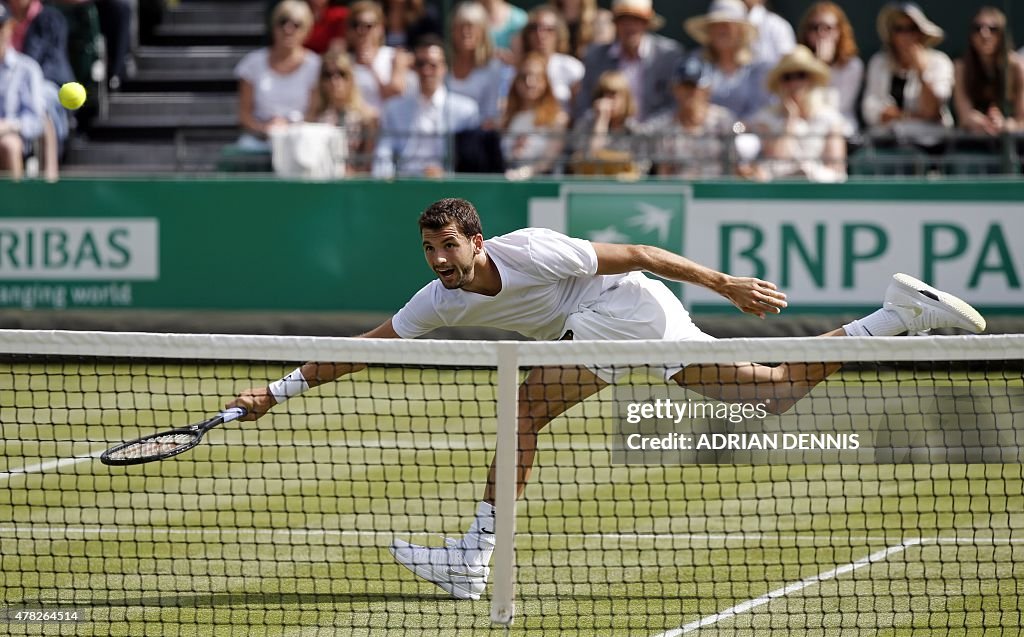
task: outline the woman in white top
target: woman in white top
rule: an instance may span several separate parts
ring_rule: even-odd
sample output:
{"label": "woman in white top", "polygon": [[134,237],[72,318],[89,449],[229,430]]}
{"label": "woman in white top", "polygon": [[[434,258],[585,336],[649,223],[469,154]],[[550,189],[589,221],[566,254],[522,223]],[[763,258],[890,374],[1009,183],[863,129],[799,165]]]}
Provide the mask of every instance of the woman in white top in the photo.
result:
{"label": "woman in white top", "polygon": [[762,162],[751,177],[767,179],[782,177],[804,177],[813,181],[832,182],[844,180],[846,176],[845,121],[823,90],[829,83],[829,67],[803,45],[798,45],[792,52],[784,56],[769,74],[767,81],[768,89],[777,96],[778,102],[762,109],[750,120],[750,128],[762,137],[764,150]]}
{"label": "woman in white top", "polygon": [[384,101],[392,97],[416,90],[416,78],[411,70],[412,56],[403,50],[384,45],[385,34],[383,10],[379,4],[370,0],[360,0],[350,6],[348,30],[347,34],[348,50],[355,63],[356,81],[365,102],[380,112]]}
{"label": "woman in white top", "polygon": [[546,70],[546,60],[540,53],[527,53],[518,69],[509,94],[502,124],[504,131],[502,147],[508,169],[505,175],[512,180],[528,179],[534,175],[550,172],[561,154],[565,143],[564,134],[568,124],[568,115],[554,95]]}
{"label": "woman in white top", "polygon": [[455,9],[451,23],[452,37],[452,52],[450,70],[446,80],[446,86],[451,92],[463,95],[476,101],[485,128],[496,126],[501,107],[501,100],[506,92],[505,86],[513,71],[494,56],[494,48],[488,30],[488,15],[483,6],[475,1],[461,2]]}
{"label": "woman in white top", "polygon": [[916,4],[908,2],[895,2],[884,6],[877,20],[878,31],[885,48],[873,56],[869,61],[862,107],[865,122],[875,134],[906,135],[925,145],[935,145],[942,141],[945,130],[952,126],[953,120],[948,104],[952,93],[954,81],[954,66],[948,55],[932,48],[943,40],[944,31],[927,18]]}
{"label": "woman in white top", "polygon": [[320,65],[319,57],[302,46],[313,22],[313,15],[307,3],[300,0],[283,0],[275,8],[271,16],[272,45],[248,53],[236,66],[234,72],[239,81],[239,118],[243,133],[237,144],[248,150],[269,150],[268,133],[272,128],[304,120],[311,92],[317,81]]}
{"label": "woman in white top", "polygon": [[843,10],[834,2],[826,0],[814,4],[804,15],[798,29],[798,41],[815,53],[818,58],[830,67],[830,83],[839,111],[844,117],[852,134],[858,130],[857,104],[863,82],[864,68],[855,39],[852,26]]}
{"label": "woman in white top", "polygon": [[540,5],[529,12],[527,25],[524,29],[523,50],[525,54],[537,52],[547,60],[546,64],[548,79],[554,94],[564,109],[568,109],[577,92],[585,71],[583,63],[574,57],[567,54],[569,49],[569,35],[567,27],[559,14],[553,7]]}

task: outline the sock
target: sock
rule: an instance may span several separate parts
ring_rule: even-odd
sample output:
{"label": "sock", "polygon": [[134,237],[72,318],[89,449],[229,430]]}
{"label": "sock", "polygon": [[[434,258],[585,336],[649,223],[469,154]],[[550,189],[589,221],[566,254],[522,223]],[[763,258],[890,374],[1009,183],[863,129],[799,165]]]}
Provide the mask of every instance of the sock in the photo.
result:
{"label": "sock", "polygon": [[895,311],[883,308],[863,318],[854,321],[844,326],[845,333],[850,336],[895,336],[904,333],[908,330]]}
{"label": "sock", "polygon": [[461,541],[468,564],[472,566],[488,566],[495,544],[495,509],[492,504],[485,502],[480,502],[473,522]]}

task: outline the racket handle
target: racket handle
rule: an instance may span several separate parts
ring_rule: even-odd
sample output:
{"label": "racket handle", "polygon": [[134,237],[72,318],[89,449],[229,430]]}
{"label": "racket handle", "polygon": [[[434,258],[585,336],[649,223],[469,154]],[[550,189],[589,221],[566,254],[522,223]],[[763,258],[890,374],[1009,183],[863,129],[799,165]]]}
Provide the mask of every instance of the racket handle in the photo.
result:
{"label": "racket handle", "polygon": [[248,413],[246,409],[242,407],[233,407],[220,412],[224,423],[230,422],[244,416]]}

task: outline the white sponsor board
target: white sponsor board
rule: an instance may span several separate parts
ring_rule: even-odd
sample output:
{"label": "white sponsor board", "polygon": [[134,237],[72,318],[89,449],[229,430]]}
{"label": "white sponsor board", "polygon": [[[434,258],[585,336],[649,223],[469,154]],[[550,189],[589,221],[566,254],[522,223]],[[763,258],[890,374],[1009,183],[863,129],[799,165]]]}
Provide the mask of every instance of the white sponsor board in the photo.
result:
{"label": "white sponsor board", "polygon": [[143,281],[159,279],[159,226],[156,218],[2,218],[0,222],[0,281],[81,280]]}
{"label": "white sponsor board", "polygon": [[[994,306],[1024,306],[1024,203],[769,200],[692,200],[687,212],[684,234],[685,255],[695,260],[739,276],[756,276],[777,282],[796,304],[837,305],[877,304],[892,273],[904,271],[976,304]],[[717,303],[725,301],[710,291],[688,285],[684,297],[690,302]]]}

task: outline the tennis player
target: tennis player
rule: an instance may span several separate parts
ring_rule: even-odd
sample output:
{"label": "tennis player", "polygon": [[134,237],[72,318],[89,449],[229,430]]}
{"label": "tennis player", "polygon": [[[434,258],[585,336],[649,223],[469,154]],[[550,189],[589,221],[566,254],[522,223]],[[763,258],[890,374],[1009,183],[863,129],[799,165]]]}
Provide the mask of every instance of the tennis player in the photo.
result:
{"label": "tennis player", "polygon": [[[431,205],[418,219],[426,261],[437,276],[389,320],[362,336],[368,338],[416,338],[442,326],[483,326],[515,331],[537,340],[576,339],[604,340],[657,339],[680,341],[713,339],[696,327],[678,298],[661,282],[643,275],[645,271],[664,278],[704,286],[723,296],[744,312],[764,317],[787,308],[786,295],[771,282],[721,273],[664,250],[648,246],[596,243],[569,237],[548,229],[528,228],[484,241],[479,215],[470,201],[446,198]],[[718,400],[764,402],[771,413],[782,413],[841,365],[837,363],[785,364],[774,367],[739,362],[734,365],[683,365],[663,370],[665,379]],[[448,539],[444,547],[417,546],[396,538],[390,549],[397,561],[458,599],[478,599],[486,586],[494,543],[494,468],[493,463],[474,520],[461,540]],[[882,308],[824,336],[890,336],[939,328],[958,328],[978,334],[985,329],[985,320],[969,304],[906,275],[896,274],[889,285]],[[616,380],[618,369],[533,368],[519,390],[518,497],[522,495],[534,462],[538,433],[557,416]],[[246,390],[227,406],[244,406],[253,420],[293,395],[366,367],[359,364],[309,362],[267,387]]]}

